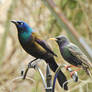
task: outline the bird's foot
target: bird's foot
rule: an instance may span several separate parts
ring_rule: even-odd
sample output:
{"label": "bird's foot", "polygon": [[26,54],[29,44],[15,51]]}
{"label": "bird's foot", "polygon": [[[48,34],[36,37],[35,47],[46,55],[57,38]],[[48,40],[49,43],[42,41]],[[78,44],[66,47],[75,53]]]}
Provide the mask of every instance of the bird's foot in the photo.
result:
{"label": "bird's foot", "polygon": [[71,78],[73,78],[73,79],[76,83],[78,80],[78,76],[76,71],[80,70],[79,69],[75,70],[73,70],[69,67],[71,67],[71,65],[64,65],[66,69],[70,72]]}
{"label": "bird's foot", "polygon": [[73,71],[71,72],[70,73],[71,78],[75,73],[75,71]]}
{"label": "bird's foot", "polygon": [[71,77],[75,74],[75,72],[79,71],[81,69],[79,68],[75,70],[70,73]]}
{"label": "bird's foot", "polygon": [[79,68],[77,66],[71,65],[66,65],[65,67],[67,71],[68,69],[68,68],[72,67]]}
{"label": "bird's foot", "polygon": [[70,69],[71,65],[66,65],[65,67],[67,71],[69,67]]}
{"label": "bird's foot", "polygon": [[72,67],[78,68],[78,66],[70,65]]}
{"label": "bird's foot", "polygon": [[34,68],[35,66],[35,64],[32,64],[33,62],[37,60],[37,58],[29,62],[28,67],[29,68]]}
{"label": "bird's foot", "polygon": [[28,68],[34,68],[31,61],[30,63],[29,61],[28,66]]}
{"label": "bird's foot", "polygon": [[37,60],[37,58],[29,62],[28,66],[25,71],[23,78],[24,80],[26,77],[27,73],[30,67],[31,68],[35,68],[35,64],[33,65],[32,66],[33,61]]}

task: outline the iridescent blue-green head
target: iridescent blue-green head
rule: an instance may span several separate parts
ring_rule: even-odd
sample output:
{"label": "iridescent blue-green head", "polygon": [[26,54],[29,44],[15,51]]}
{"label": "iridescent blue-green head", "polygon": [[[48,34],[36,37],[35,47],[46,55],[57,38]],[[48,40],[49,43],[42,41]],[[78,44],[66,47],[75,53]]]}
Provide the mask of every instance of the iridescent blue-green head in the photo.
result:
{"label": "iridescent blue-green head", "polygon": [[17,28],[18,32],[18,35],[21,40],[26,41],[28,38],[29,40],[29,36],[30,38],[33,31],[31,27],[26,23],[23,21],[18,21],[12,20],[11,22],[15,24]]}

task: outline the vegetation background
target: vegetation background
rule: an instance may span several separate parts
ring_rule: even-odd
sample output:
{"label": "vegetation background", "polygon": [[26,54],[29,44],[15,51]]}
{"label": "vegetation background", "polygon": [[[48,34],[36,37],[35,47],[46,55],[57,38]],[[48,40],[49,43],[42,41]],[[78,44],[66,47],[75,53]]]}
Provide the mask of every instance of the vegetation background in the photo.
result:
{"label": "vegetation background", "polygon": [[[48,40],[48,38],[53,37],[55,37],[62,34],[65,35],[67,35],[63,27],[60,27],[57,21],[50,11],[49,10],[44,4],[42,1],[43,0],[0,0],[0,92],[41,92],[45,92],[42,82],[41,78],[38,72],[32,69],[29,71],[27,76],[28,76],[34,80],[24,80],[26,81],[20,80],[15,81],[12,83],[10,83],[11,80],[19,76],[22,69],[25,70],[26,67],[28,63],[34,57],[32,57],[25,52],[21,47],[18,40],[17,36],[17,32],[15,26],[9,22],[11,21],[9,20],[22,20],[26,22],[35,30],[41,35],[43,39],[47,41],[53,49],[55,53],[59,54],[58,55],[58,58],[56,58],[57,63],[60,64],[66,63],[61,56],[59,52],[57,44],[53,41],[53,42]],[[54,1],[59,8],[64,14],[64,15],[73,25],[77,31],[80,35],[80,36],[85,38],[85,40],[90,47],[92,47],[92,0],[54,0]],[[80,70],[78,73],[80,81],[77,83],[73,82],[69,82],[69,91],[67,92],[92,92],[92,80],[85,74],[83,70]],[[46,63],[44,62],[39,62],[39,65],[44,75],[45,75],[46,67]],[[56,86],[56,92],[64,92],[64,91],[57,83]],[[64,68],[63,71],[67,76],[68,79],[71,79],[69,72],[67,72]],[[52,75],[54,75],[53,72]]]}

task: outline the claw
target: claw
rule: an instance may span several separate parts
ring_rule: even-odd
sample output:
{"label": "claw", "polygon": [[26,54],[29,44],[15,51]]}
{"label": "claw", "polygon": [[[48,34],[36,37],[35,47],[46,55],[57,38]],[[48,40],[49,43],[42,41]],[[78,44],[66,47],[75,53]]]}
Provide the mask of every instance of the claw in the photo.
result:
{"label": "claw", "polygon": [[27,73],[30,67],[31,68],[35,68],[35,65],[32,65],[32,61],[33,62],[37,60],[37,58],[29,62],[28,66],[25,71],[23,78],[24,80],[26,77]]}
{"label": "claw", "polygon": [[81,69],[79,68],[75,70],[70,73],[71,77],[75,74],[75,72],[79,71]]}
{"label": "claw", "polygon": [[73,71],[70,73],[71,77],[74,75],[75,71]]}

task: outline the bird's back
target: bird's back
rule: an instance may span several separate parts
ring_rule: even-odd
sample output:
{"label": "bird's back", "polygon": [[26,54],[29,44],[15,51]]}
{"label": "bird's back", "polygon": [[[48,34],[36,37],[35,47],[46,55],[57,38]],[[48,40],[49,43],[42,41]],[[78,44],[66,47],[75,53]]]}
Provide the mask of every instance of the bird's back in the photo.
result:
{"label": "bird's back", "polygon": [[67,63],[69,63],[76,66],[81,65],[81,61],[70,52],[68,46],[67,48],[68,44],[65,45],[60,48],[60,51],[63,58],[67,61],[69,62]]}

